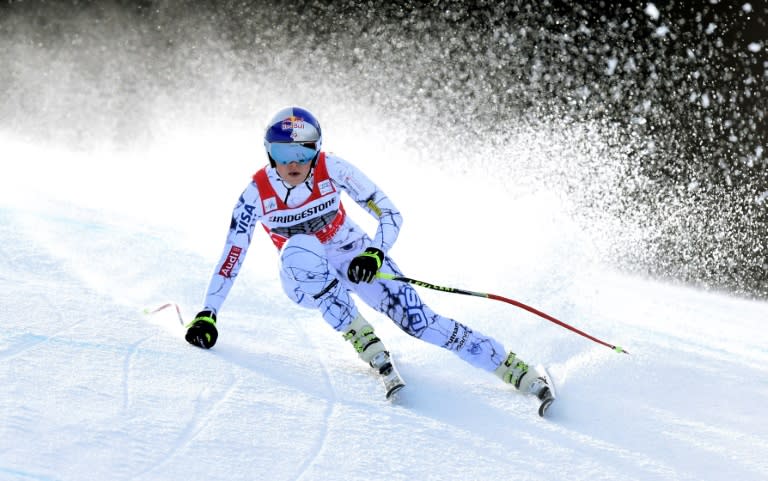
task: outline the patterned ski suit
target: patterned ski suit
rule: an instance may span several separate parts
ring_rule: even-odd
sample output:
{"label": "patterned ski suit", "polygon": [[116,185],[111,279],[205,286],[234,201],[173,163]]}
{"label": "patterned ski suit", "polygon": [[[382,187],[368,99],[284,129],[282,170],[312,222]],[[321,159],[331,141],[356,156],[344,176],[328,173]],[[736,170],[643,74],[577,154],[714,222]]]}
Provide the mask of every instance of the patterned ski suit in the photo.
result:
{"label": "patterned ski suit", "polygon": [[[203,307],[217,313],[225,300],[242,265],[256,225],[260,221],[280,251],[280,276],[283,289],[289,298],[301,306],[318,309],[327,323],[336,330],[344,333],[359,312],[350,294],[350,290],[371,307],[387,316],[409,335],[454,352],[471,365],[493,372],[506,357],[504,348],[499,342],[449,318],[437,314],[422,302],[416,290],[410,284],[376,278],[370,283],[351,284],[346,275],[350,260],[371,245],[387,253],[397,238],[402,221],[401,214],[387,196],[355,166],[337,156],[322,152],[307,181],[292,188],[281,180],[274,168],[266,167],[257,172],[240,197],[233,211],[231,224],[223,252],[210,280]],[[372,239],[347,215],[342,205],[340,195],[342,191],[378,220],[378,226]],[[390,257],[386,256],[380,271],[397,275],[403,275]]]}

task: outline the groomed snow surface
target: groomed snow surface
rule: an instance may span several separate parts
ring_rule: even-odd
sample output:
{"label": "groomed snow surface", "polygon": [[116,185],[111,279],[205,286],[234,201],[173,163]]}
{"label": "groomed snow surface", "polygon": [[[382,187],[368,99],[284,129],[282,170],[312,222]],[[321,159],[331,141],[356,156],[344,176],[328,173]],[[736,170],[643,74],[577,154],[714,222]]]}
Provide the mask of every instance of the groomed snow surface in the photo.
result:
{"label": "groomed snow surface", "polygon": [[[544,192],[515,196],[494,192],[494,175],[480,172],[458,179],[435,170],[405,174],[390,163],[359,163],[393,198],[407,219],[393,255],[407,275],[430,282],[495,293],[528,303],[632,353],[624,356],[511,306],[489,300],[420,290],[430,306],[498,339],[532,363],[546,363],[560,395],[547,420],[537,417],[534,402],[447,352],[407,337],[385,318],[364,307],[363,311],[391,350],[408,385],[396,403],[386,401],[377,379],[317,313],[294,306],[281,294],[276,275],[276,252],[260,234],[219,319],[220,342],[209,352],[187,345],[173,308],[148,316],[142,311],[169,301],[178,302],[187,321],[196,312],[228,226],[230,210],[250,173],[261,165],[261,153],[208,152],[194,145],[181,156],[177,148],[129,158],[116,154],[79,154],[40,150],[6,140],[0,142],[5,164],[0,184],[0,277],[2,324],[0,343],[0,480],[275,480],[541,480],[744,481],[768,479],[768,333],[768,305],[621,275],[588,260],[589,246],[561,215],[556,201]],[[346,199],[350,215],[362,216]]]}

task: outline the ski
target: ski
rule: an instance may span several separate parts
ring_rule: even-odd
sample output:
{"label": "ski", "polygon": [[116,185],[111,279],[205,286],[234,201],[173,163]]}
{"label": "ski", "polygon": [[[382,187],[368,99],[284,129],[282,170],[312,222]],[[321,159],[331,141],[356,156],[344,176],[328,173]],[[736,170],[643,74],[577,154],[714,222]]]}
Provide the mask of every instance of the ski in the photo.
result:
{"label": "ski", "polygon": [[395,399],[398,392],[405,387],[405,384],[394,365],[390,365],[388,372],[380,373],[379,375],[385,389],[385,395],[386,399],[391,400]]}
{"label": "ski", "polygon": [[375,369],[379,378],[381,381],[385,391],[385,396],[387,400],[392,400],[396,398],[396,394],[406,386],[391,358],[390,354],[385,350],[373,357],[370,363],[371,367]]}
{"label": "ski", "polygon": [[551,377],[544,366],[538,365],[535,369],[540,375],[539,380],[544,384],[537,392],[536,397],[539,402],[538,411],[539,416],[544,417],[552,404],[556,398],[556,394],[554,384],[552,381]]}

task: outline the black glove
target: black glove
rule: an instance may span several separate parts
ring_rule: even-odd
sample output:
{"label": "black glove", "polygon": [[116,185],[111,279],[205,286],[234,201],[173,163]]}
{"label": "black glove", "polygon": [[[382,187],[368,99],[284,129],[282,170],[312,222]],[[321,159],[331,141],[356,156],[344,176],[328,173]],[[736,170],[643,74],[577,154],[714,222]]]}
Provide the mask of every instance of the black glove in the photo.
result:
{"label": "black glove", "polygon": [[364,282],[369,283],[373,280],[376,274],[381,267],[384,259],[384,253],[379,249],[372,247],[367,247],[365,251],[354,258],[349,265],[347,274],[350,281],[354,283]]}
{"label": "black glove", "polygon": [[216,316],[211,310],[205,310],[198,313],[191,323],[187,327],[187,331],[185,338],[189,343],[202,348],[208,349],[214,346],[217,340],[218,334],[217,329],[215,325],[216,321]]}

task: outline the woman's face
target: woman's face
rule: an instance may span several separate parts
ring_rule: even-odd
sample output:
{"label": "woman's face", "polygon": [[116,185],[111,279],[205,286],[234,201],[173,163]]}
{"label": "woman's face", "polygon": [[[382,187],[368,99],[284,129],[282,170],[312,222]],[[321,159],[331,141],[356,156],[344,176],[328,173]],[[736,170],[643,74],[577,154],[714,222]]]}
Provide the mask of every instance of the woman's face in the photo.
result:
{"label": "woman's face", "polygon": [[276,163],[275,167],[280,178],[292,187],[300,184],[306,180],[311,170],[311,162],[300,163],[298,162],[291,162],[287,164]]}

